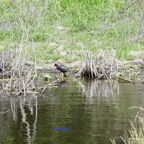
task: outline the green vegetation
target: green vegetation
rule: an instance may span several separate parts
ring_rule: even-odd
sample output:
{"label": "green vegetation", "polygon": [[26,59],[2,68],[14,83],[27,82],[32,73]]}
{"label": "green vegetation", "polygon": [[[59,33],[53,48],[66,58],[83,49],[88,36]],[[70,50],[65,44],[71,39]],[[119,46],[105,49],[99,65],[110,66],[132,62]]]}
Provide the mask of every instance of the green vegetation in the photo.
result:
{"label": "green vegetation", "polygon": [[[68,63],[74,61],[81,59],[85,55],[86,51],[96,52],[101,49],[108,51],[116,50],[117,57],[121,59],[130,59],[128,53],[132,50],[143,50],[144,39],[142,39],[144,34],[144,29],[143,25],[144,21],[143,1],[109,0],[0,0],[0,50],[2,51],[9,48],[18,48],[15,52],[18,57],[10,57],[8,54],[8,62],[11,62],[13,67],[9,71],[13,73],[11,78],[13,83],[10,80],[8,88],[8,82],[5,82],[4,88],[10,89],[12,84],[14,88],[20,87],[19,90],[19,94],[28,88],[33,87],[30,76],[34,74],[34,70],[26,71],[26,74],[22,75],[20,73],[23,68],[23,64],[27,59],[32,59],[47,65],[52,62],[60,60]],[[136,129],[132,124],[132,130],[130,131],[130,135],[134,140],[134,144],[137,137],[138,139],[137,143],[141,140],[143,141],[143,128],[144,126],[143,119],[138,118],[142,126],[141,133],[137,133]],[[12,72],[14,66],[17,67],[19,61],[20,65],[19,74],[15,73],[19,70]],[[131,143],[129,138],[126,134],[124,139],[125,143]],[[47,79],[51,78],[48,74],[43,76]],[[19,80],[15,81],[15,76],[18,76]],[[12,63],[12,58],[15,58]],[[25,86],[18,86],[22,84]]]}
{"label": "green vegetation", "polygon": [[[122,141],[123,139],[124,144],[143,144],[144,142],[144,120],[143,115],[144,109],[140,107],[135,107],[139,109],[139,111],[136,116],[135,119],[135,123],[130,122],[131,126],[131,130],[130,128],[129,132],[125,132],[122,138],[121,136]],[[112,144],[116,144],[115,140],[111,140]]]}
{"label": "green vegetation", "polygon": [[[72,56],[72,51],[83,50],[83,51],[88,50],[95,52],[101,48],[109,51],[112,49],[117,49],[117,56],[120,58],[129,58],[127,53],[131,50],[141,50],[143,47],[144,40],[140,38],[143,33],[142,29],[143,19],[143,8],[138,0],[133,3],[130,1],[126,2],[125,0],[24,0],[2,0],[0,3],[0,48],[1,50],[12,47],[16,44],[16,45],[20,45],[24,44],[29,50],[35,48],[35,52],[32,50],[33,55],[36,54],[36,59],[47,60],[54,60],[63,59],[63,61],[72,62],[70,61],[79,59],[79,53],[76,58]],[[68,51],[69,55],[65,54],[65,58],[60,52],[62,51]],[[60,47],[62,47],[60,50],[56,50]]]}

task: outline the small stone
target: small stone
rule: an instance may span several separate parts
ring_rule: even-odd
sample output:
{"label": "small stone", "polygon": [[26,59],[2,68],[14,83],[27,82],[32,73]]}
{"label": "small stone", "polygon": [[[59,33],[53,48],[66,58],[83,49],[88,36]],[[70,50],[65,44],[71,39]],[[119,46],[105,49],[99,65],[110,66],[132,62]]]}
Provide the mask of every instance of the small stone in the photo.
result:
{"label": "small stone", "polygon": [[49,47],[55,47],[59,44],[53,42],[52,41],[49,45]]}
{"label": "small stone", "polygon": [[64,45],[60,45],[59,47],[58,45],[57,51],[62,51],[64,49]]}
{"label": "small stone", "polygon": [[75,45],[82,47],[80,48],[84,48],[84,44],[82,42],[79,42]]}
{"label": "small stone", "polygon": [[59,54],[62,56],[66,56],[67,55],[67,51],[61,51]]}
{"label": "small stone", "polygon": [[97,44],[101,44],[102,43],[97,40],[93,40],[92,42],[97,45]]}
{"label": "small stone", "polygon": [[60,32],[64,31],[63,32],[67,31],[67,28],[64,27],[59,25],[59,26],[56,27],[57,32],[58,31],[62,31]]}

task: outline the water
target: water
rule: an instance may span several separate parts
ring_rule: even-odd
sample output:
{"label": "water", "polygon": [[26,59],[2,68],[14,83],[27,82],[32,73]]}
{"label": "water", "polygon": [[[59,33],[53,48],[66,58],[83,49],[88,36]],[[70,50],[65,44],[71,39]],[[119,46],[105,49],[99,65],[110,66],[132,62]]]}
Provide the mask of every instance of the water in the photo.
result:
{"label": "water", "polygon": [[43,94],[37,95],[27,95],[24,99],[23,97],[7,98],[1,95],[0,104],[0,144],[5,144],[9,143],[14,144],[110,144],[110,138],[115,138],[118,144],[124,144],[119,137],[123,134],[124,131],[130,129],[130,125],[129,120],[134,121],[135,115],[138,110],[128,108],[135,106],[144,106],[143,95],[143,85],[137,84],[138,85],[128,84],[120,84],[115,81],[109,83],[108,81],[75,80],[73,81],[67,80],[66,82],[60,83],[58,87],[51,88],[46,90]]}

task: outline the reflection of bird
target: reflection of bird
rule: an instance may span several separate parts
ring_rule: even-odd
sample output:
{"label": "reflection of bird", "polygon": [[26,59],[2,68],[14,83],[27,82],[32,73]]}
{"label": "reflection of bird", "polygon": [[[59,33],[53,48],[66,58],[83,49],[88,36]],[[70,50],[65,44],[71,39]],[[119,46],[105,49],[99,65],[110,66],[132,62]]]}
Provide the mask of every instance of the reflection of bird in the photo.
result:
{"label": "reflection of bird", "polygon": [[53,65],[57,68],[56,69],[65,74],[67,71],[68,73],[68,68],[65,66],[63,65],[55,64]]}

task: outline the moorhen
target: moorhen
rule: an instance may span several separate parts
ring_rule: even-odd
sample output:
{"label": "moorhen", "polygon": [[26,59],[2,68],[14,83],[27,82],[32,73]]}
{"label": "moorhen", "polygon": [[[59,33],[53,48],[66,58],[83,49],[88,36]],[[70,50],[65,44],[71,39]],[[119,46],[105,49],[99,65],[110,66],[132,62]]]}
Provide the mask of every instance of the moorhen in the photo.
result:
{"label": "moorhen", "polygon": [[57,68],[56,69],[65,74],[67,71],[68,73],[68,68],[65,66],[63,65],[55,64],[53,65]]}

